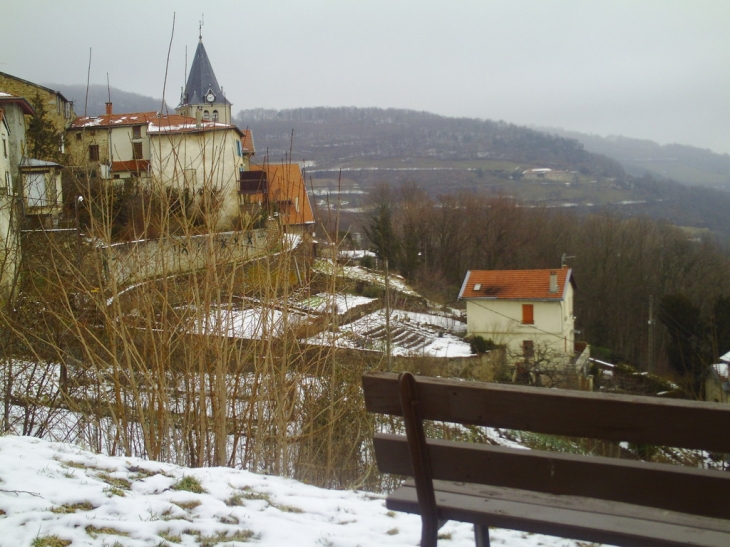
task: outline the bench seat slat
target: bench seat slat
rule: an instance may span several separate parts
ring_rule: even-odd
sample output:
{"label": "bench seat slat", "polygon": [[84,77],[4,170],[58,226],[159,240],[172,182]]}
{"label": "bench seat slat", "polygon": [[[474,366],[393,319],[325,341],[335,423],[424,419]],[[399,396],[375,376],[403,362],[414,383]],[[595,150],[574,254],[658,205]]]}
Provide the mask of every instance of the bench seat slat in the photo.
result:
{"label": "bench seat slat", "polygon": [[[636,504],[716,518],[730,519],[730,503],[721,503],[730,491],[730,474],[681,466],[624,460],[595,456],[574,455],[432,439],[426,439],[433,478],[442,480],[484,484],[562,495],[583,496]],[[374,447],[379,470],[384,473],[412,476],[411,463],[406,436],[377,433],[374,438]]]}
{"label": "bench seat slat", "polygon": [[[730,435],[717,434],[725,430],[730,420],[730,405],[692,401],[662,399],[643,396],[618,395],[450,380],[438,378],[416,377],[419,403],[423,419],[530,431],[540,433],[700,449],[722,453],[730,453]],[[362,378],[365,395],[366,409],[371,412],[402,416],[399,403],[397,374],[388,373],[368,373]]]}
{"label": "bench seat slat", "polygon": [[[524,531],[572,538],[585,541],[621,545],[628,547],[677,546],[727,547],[730,543],[730,525],[727,521],[692,516],[627,504],[585,499],[569,496],[556,496],[496,487],[482,486],[475,490],[469,485],[445,484],[435,480],[436,497],[440,518]],[[388,496],[386,503],[387,509],[413,513],[419,512],[415,488],[407,483]]]}

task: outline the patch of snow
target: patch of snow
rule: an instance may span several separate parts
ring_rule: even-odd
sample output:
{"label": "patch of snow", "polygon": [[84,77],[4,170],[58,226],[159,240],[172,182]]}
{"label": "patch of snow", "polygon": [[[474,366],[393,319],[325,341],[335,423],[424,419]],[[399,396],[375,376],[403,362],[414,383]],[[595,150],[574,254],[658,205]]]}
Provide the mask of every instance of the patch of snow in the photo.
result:
{"label": "patch of snow", "polygon": [[[350,547],[380,545],[402,547],[418,545],[422,523],[419,516],[389,511],[384,507],[384,495],[360,491],[325,490],[285,478],[255,474],[232,468],[188,468],[131,457],[111,457],[93,453],[69,444],[48,442],[37,438],[6,435],[0,438],[0,503],[3,544],[30,547],[36,539],[54,535],[77,546],[104,547],[118,542],[126,547],[146,547],[171,544],[187,546],[200,545],[207,538],[211,543],[244,544],[244,534],[251,534],[250,540],[261,546],[298,545],[304,546],[335,545]],[[489,534],[494,545],[511,545],[515,547],[577,547],[580,543],[564,539],[501,529],[492,529]],[[452,547],[474,547],[473,530],[471,524],[449,521],[440,532],[451,536],[447,543]],[[200,494],[174,488],[186,476],[196,479],[205,491]],[[123,485],[129,485],[112,487],[111,480]]]}

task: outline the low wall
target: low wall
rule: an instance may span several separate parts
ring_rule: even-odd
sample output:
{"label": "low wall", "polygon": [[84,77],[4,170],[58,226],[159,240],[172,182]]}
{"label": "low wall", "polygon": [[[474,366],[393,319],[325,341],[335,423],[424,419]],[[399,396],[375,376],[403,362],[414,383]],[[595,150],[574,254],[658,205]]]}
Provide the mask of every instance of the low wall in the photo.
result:
{"label": "low wall", "polygon": [[[241,262],[262,256],[269,252],[277,242],[275,232],[264,229],[241,232],[230,232],[171,237],[105,245],[89,239],[72,229],[54,230],[23,230],[22,235],[24,268],[26,273],[43,275],[55,265],[63,270],[68,270],[64,275],[73,275],[74,269],[79,268],[93,277],[100,265],[107,280],[114,280],[117,285],[128,285],[158,277],[178,274],[200,270],[213,264],[227,264]],[[59,251],[66,259],[60,260],[53,255]],[[73,268],[64,268],[63,263],[74,264]],[[44,275],[55,277],[50,272]]]}

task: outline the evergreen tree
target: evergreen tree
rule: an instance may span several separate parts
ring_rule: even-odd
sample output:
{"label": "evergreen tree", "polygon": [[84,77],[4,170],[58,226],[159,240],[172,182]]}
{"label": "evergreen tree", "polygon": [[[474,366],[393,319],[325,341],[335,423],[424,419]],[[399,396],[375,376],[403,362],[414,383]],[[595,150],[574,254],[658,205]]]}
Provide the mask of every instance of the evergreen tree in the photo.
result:
{"label": "evergreen tree", "polygon": [[36,113],[31,116],[26,133],[27,142],[28,146],[26,155],[31,158],[57,162],[61,163],[62,159],[60,148],[62,140],[62,132],[57,130],[50,118],[46,103],[41,98],[37,92],[36,95],[30,101]]}

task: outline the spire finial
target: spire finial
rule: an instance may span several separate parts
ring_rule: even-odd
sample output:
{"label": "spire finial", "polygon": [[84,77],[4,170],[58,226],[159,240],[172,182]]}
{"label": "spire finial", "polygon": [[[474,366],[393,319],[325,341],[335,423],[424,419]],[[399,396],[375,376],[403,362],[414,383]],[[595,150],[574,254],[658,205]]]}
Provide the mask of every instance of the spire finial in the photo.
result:
{"label": "spire finial", "polygon": [[201,20],[199,20],[199,41],[202,42],[202,27],[204,24],[204,14],[201,14]]}

